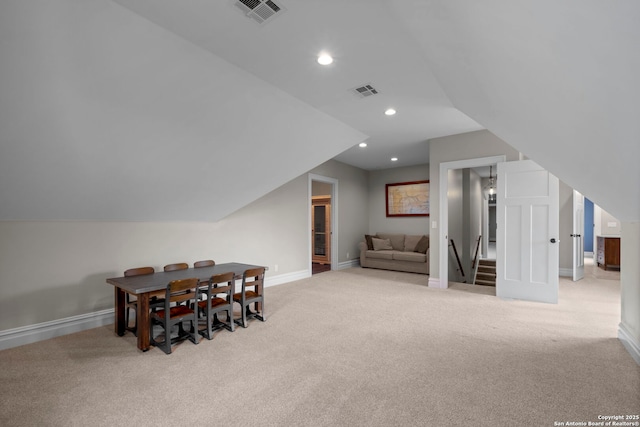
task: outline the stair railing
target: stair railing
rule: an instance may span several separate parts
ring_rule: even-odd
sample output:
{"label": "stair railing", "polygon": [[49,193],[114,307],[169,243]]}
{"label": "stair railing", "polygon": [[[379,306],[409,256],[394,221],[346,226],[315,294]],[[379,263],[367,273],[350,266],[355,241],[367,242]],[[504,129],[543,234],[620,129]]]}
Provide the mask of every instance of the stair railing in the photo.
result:
{"label": "stair railing", "polygon": [[481,235],[479,235],[477,239],[474,257],[472,264],[473,279],[471,283],[475,284],[476,280],[477,272],[479,264],[478,261],[479,249],[481,241]]}
{"label": "stair railing", "polygon": [[472,269],[476,267],[476,264],[478,259],[480,243],[481,243],[481,235],[479,235],[477,239],[474,257],[472,264]]}
{"label": "stair railing", "polygon": [[450,239],[450,243],[449,246],[452,247],[455,258],[457,262],[458,268],[458,272],[459,270],[461,275],[465,280],[461,283],[466,283],[466,279],[462,265],[453,239]]}

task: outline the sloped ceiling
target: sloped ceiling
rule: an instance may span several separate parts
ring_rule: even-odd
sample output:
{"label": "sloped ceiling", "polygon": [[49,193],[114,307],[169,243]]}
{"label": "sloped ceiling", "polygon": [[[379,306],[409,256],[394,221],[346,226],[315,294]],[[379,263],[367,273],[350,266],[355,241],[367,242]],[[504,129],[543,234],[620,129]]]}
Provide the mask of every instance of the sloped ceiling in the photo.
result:
{"label": "sloped ceiling", "polygon": [[2,60],[0,83],[0,220],[192,220],[215,221],[367,138],[365,134],[313,108],[281,90],[109,1],[3,2],[0,11],[0,56]]}
{"label": "sloped ceiling", "polygon": [[[621,220],[640,221],[640,102],[640,48],[640,2],[625,0],[606,2],[590,0],[535,1],[413,0],[280,0],[287,10],[272,22],[261,27],[242,15],[231,0],[94,0],[86,3],[70,0],[6,0],[0,4],[0,219],[197,220],[216,220],[332,157],[365,169],[391,167],[389,156],[399,156],[398,166],[428,162],[428,139],[486,128],[576,188]],[[373,83],[381,94],[366,100],[356,99],[348,90],[365,83]],[[337,60],[330,67],[318,67],[314,57],[322,50],[329,50]],[[390,119],[381,114],[390,105],[399,111]],[[364,151],[354,146],[365,139],[370,145]]]}
{"label": "sloped ceiling", "polygon": [[549,170],[622,220],[636,221],[640,219],[640,59],[640,2],[629,0],[606,2],[589,0],[535,1],[478,1],[466,0],[438,1],[407,0],[392,2],[395,11],[419,43],[432,71],[455,106],[511,145]]}

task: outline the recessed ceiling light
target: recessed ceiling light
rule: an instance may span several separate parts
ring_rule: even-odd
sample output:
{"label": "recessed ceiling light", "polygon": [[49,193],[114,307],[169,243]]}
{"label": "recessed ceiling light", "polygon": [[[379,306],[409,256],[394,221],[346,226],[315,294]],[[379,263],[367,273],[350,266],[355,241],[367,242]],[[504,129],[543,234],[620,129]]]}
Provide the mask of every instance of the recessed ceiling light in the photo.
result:
{"label": "recessed ceiling light", "polygon": [[390,108],[385,111],[385,115],[391,116],[396,114],[396,110],[392,108]]}
{"label": "recessed ceiling light", "polygon": [[367,147],[367,143],[365,142],[361,142],[359,145],[360,148],[364,148]]}
{"label": "recessed ceiling light", "polygon": [[328,65],[332,63],[333,62],[333,58],[328,54],[324,53],[322,53],[318,56],[317,61],[318,63],[322,65]]}
{"label": "recessed ceiling light", "polygon": [[397,161],[399,159],[396,157],[392,157],[391,160],[393,162]]}

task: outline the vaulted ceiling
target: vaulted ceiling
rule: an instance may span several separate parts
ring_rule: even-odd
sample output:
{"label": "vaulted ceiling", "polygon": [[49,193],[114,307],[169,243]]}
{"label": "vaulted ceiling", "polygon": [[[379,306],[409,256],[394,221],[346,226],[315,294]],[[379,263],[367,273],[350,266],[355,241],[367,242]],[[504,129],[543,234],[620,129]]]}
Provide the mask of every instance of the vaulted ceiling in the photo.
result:
{"label": "vaulted ceiling", "polygon": [[[607,2],[588,0],[537,1],[411,0],[274,0],[283,11],[261,25],[242,13],[234,0],[94,0],[86,3],[72,0],[11,0],[0,3],[0,184],[0,219],[191,220],[215,221],[331,158],[369,170],[428,162],[428,139],[486,128],[623,220],[640,220],[640,103],[640,48],[640,4],[634,0]],[[352,90],[369,83],[379,94],[359,99]],[[315,58],[323,50],[335,57],[331,66],[320,66]],[[383,115],[390,106],[397,110],[396,116]]]}

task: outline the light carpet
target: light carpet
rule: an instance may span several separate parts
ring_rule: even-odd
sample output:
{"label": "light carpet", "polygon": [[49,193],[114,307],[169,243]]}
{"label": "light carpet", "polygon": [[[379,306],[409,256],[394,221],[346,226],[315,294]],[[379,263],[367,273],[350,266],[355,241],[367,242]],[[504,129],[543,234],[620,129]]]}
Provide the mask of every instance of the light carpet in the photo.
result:
{"label": "light carpet", "polygon": [[590,273],[578,283],[560,279],[560,303],[556,305],[498,299],[491,288],[456,283],[446,290],[427,288],[427,276],[369,269],[353,268],[314,275],[310,278],[266,289],[267,322],[252,321],[247,329],[217,332],[212,342],[204,339],[197,345],[184,341],[168,356],[155,347],[146,353],[138,352],[134,335],[116,336],[110,325],[0,352],[0,426],[126,426],[171,425],[236,426],[245,425],[290,426],[553,426],[555,422],[598,421],[598,416],[640,413],[640,369],[616,337],[620,314],[619,281],[599,278]]}

